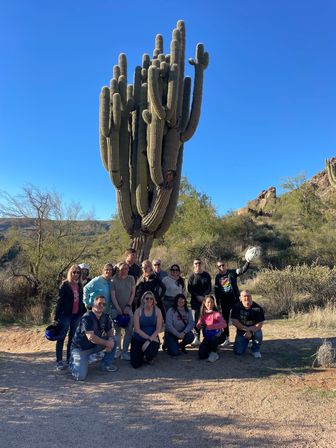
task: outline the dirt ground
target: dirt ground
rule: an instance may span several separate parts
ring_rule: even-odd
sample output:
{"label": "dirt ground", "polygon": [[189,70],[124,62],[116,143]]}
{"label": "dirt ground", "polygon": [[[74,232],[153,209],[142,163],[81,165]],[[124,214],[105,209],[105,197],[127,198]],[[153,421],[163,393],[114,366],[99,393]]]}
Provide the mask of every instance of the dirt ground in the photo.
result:
{"label": "dirt ground", "polygon": [[236,358],[231,347],[221,350],[219,361],[213,364],[197,360],[197,349],[190,349],[186,355],[171,359],[166,353],[160,352],[155,364],[134,370],[127,361],[117,360],[118,373],[101,373],[93,363],[86,382],[76,383],[67,372],[59,373],[55,370],[54,343],[44,340],[42,328],[27,329],[16,327],[0,329],[0,432],[0,446],[11,448],[98,447],[158,448],[193,447],[336,447],[336,369],[311,369],[313,355],[324,337],[332,338],[335,334],[312,331],[277,320],[265,326],[261,360],[256,360],[248,354]]}

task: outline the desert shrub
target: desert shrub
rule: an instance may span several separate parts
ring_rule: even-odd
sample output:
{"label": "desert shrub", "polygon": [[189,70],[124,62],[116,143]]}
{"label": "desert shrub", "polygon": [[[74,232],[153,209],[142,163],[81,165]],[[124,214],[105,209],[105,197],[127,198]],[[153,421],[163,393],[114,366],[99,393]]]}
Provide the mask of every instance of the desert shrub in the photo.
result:
{"label": "desert shrub", "polygon": [[308,312],[304,313],[300,312],[291,314],[291,318],[299,320],[303,323],[310,328],[336,329],[336,302],[329,302],[323,307],[313,306]]}
{"label": "desert shrub", "polygon": [[313,306],[323,305],[336,300],[336,268],[331,269],[325,266],[313,265],[311,266],[305,265],[299,266],[287,266],[284,270],[272,269],[264,269],[259,272],[254,283],[253,291],[267,299],[267,311],[274,315],[287,315],[294,312],[306,311]]}

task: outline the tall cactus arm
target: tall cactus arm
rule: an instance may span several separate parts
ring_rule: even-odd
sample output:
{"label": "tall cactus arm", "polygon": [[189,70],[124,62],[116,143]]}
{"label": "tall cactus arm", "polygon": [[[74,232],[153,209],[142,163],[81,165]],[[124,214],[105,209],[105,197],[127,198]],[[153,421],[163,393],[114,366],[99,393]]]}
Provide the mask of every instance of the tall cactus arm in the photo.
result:
{"label": "tall cactus arm", "polygon": [[161,34],[157,34],[155,40],[155,48],[153,52],[154,59],[155,58],[157,58],[162,52],[163,54],[163,37]]}
{"label": "tall cactus arm", "polygon": [[151,232],[151,233],[155,232],[161,223],[168,206],[170,197],[173,189],[167,189],[160,187],[156,187],[153,200],[153,205],[151,211],[143,218],[142,223],[142,230],[147,232]]}
{"label": "tall cactus arm", "polygon": [[155,66],[151,66],[148,71],[148,81],[149,99],[157,116],[162,120],[164,120],[166,115],[165,109],[162,105],[162,101],[160,96],[159,79],[159,70]]}
{"label": "tall cactus arm", "polygon": [[100,129],[102,133],[105,138],[108,138],[110,134],[110,90],[106,85],[104,88],[103,86],[100,96]]}
{"label": "tall cactus arm", "polygon": [[183,156],[183,145],[181,145],[179,151],[174,182],[173,190],[171,194],[169,203],[164,216],[160,225],[154,234],[154,238],[161,238],[166,232],[172,223],[175,216],[176,208],[178,203],[180,183],[181,179],[182,168]]}
{"label": "tall cactus arm", "polygon": [[203,75],[204,69],[206,69],[208,65],[209,59],[208,53],[204,52],[204,48],[203,44],[198,44],[196,50],[196,56],[195,60],[191,59],[189,61],[191,65],[194,65],[195,71],[195,78],[194,85],[192,106],[191,111],[190,118],[189,122],[185,131],[182,135],[182,141],[184,142],[190,139],[193,135],[196,130],[198,123],[200,115],[201,105],[202,99],[203,79]]}
{"label": "tall cactus arm", "polygon": [[181,144],[180,139],[180,134],[177,128],[168,129],[167,133],[164,138],[163,145],[162,157],[163,159],[162,163],[163,167],[163,172],[164,176],[168,171],[176,171],[176,167],[180,144]]}
{"label": "tall cactus arm", "polygon": [[108,171],[108,149],[107,140],[103,134],[102,135],[101,129],[99,129],[100,147],[101,158],[104,166],[107,171]]}
{"label": "tall cactus arm", "polygon": [[115,78],[116,82],[121,74],[121,71],[119,65],[114,65],[113,70],[113,78],[114,80]]}
{"label": "tall cactus arm", "polygon": [[176,109],[177,104],[178,90],[178,85],[179,69],[177,64],[173,64],[171,67],[169,74],[168,85],[166,115],[166,121],[168,121],[169,122],[173,115]]}
{"label": "tall cactus arm", "polygon": [[116,92],[113,96],[112,106],[111,123],[111,127],[110,136],[107,140],[107,155],[108,169],[112,183],[114,184],[116,188],[120,188],[122,184],[122,180],[120,172],[120,150],[119,133],[121,122],[121,102],[120,95]]}
{"label": "tall cactus arm", "polygon": [[119,189],[117,189],[117,201],[118,213],[123,226],[129,235],[132,235],[134,231],[134,218],[132,214],[131,203],[130,204],[129,191],[128,186],[124,185]]}
{"label": "tall cactus arm", "polygon": [[120,75],[124,76],[126,80],[126,84],[127,82],[127,61],[126,54],[122,53],[119,56],[119,63],[120,71]]}
{"label": "tall cactus arm", "polygon": [[329,181],[331,185],[335,188],[336,188],[336,158],[333,159],[327,160],[326,161],[326,168],[328,176]]}
{"label": "tall cactus arm", "polygon": [[[140,101],[139,106],[138,133],[137,163],[136,166],[136,204],[138,212],[143,218],[148,211],[149,207],[148,197],[147,180],[148,176],[147,147],[146,137],[147,131],[145,122],[142,115],[147,106],[147,85],[145,82],[141,87]],[[148,116],[149,124],[151,120]]]}
{"label": "tall cactus arm", "polygon": [[189,121],[190,113],[190,105],[191,83],[191,78],[187,76],[184,80],[183,92],[183,96],[181,124],[180,129],[182,134],[184,132],[186,128]]}
{"label": "tall cactus arm", "polygon": [[161,160],[162,162],[162,145],[164,125],[164,120],[160,120],[155,113],[152,113],[152,119],[149,130],[150,138],[147,150],[147,154],[150,173],[151,178],[155,185],[159,186],[163,184],[163,178]]}
{"label": "tall cactus arm", "polygon": [[184,76],[185,68],[185,60],[186,38],[186,33],[184,21],[180,20],[177,23],[177,28],[180,34],[179,44],[180,48],[180,55],[179,70],[180,68],[178,91],[178,101],[176,109],[177,113],[177,120],[181,120],[180,119],[182,113],[183,89]]}

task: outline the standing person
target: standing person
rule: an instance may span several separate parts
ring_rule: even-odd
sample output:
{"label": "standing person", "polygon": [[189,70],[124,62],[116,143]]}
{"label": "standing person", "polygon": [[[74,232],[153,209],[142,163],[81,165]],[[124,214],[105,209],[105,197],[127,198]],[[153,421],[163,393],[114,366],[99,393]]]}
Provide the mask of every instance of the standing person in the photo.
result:
{"label": "standing person", "polygon": [[199,347],[199,359],[208,359],[209,362],[216,362],[219,358],[217,351],[218,346],[225,341],[225,335],[222,330],[226,328],[226,323],[222,315],[217,309],[215,305],[215,300],[214,296],[210,295],[205,298],[202,304],[200,313],[200,317],[196,325],[199,329],[203,328],[203,340]]}
{"label": "standing person", "polygon": [[152,363],[158,352],[160,344],[159,338],[158,336],[162,328],[163,322],[161,311],[156,305],[155,295],[151,291],[147,291],[142,295],[140,307],[135,311],[134,318],[134,331],[131,344],[131,363],[134,368],[140,367],[145,362]]}
{"label": "standing person", "polygon": [[105,297],[105,307],[104,312],[110,315],[111,304],[112,300],[111,293],[111,281],[114,269],[112,263],[108,263],[103,266],[102,275],[96,277],[91,280],[84,288],[84,296],[83,300],[87,309],[91,309],[93,305],[94,299],[96,296],[101,295]]}
{"label": "standing person", "polygon": [[172,307],[168,309],[166,316],[165,329],[165,345],[169,355],[176,356],[180,354],[180,351],[186,354],[186,346],[192,342],[194,338],[193,330],[194,326],[194,321],[191,310],[188,308],[185,295],[179,292],[176,296]]}
{"label": "standing person", "polygon": [[153,270],[155,274],[159,277],[162,282],[164,278],[168,276],[168,273],[160,268],[162,264],[160,259],[154,259],[152,262]]}
{"label": "standing person", "polygon": [[[116,274],[113,276],[111,285],[112,289],[111,291],[112,297],[112,318],[115,319],[119,316],[123,315],[127,315],[130,317],[128,325],[123,328],[116,323],[115,327],[118,343],[118,347],[115,356],[117,358],[121,356],[121,359],[129,361],[130,360],[130,356],[128,352],[128,348],[131,341],[133,329],[133,316],[132,307],[135,294],[135,284],[134,277],[128,274],[129,268],[126,262],[119,262],[117,266]],[[125,332],[123,340],[122,351],[121,350],[121,332]]]}
{"label": "standing person", "polygon": [[88,283],[92,280],[91,279],[89,276],[89,265],[85,263],[78,264],[81,269],[81,282],[83,287]]}
{"label": "standing person", "polygon": [[217,305],[221,307],[222,313],[224,318],[227,323],[227,326],[224,331],[227,338],[222,346],[229,345],[229,319],[231,310],[234,304],[239,302],[239,296],[240,294],[237,283],[237,278],[248,270],[249,266],[249,262],[246,262],[242,268],[234,269],[227,269],[225,261],[221,259],[217,263],[217,267],[219,271],[216,275],[215,280],[215,286],[214,288]]}
{"label": "standing person", "polygon": [[156,301],[158,307],[160,308],[163,318],[165,318],[165,312],[163,302],[163,298],[166,292],[166,288],[162,282],[155,274],[152,269],[152,264],[150,260],[145,260],[142,262],[142,266],[143,274],[139,279],[136,285],[135,301],[137,308],[140,304],[141,298],[146,291],[150,291],[154,294]]}
{"label": "standing person", "polygon": [[240,302],[233,306],[231,315],[232,323],[237,329],[234,345],[234,353],[241,356],[247,349],[249,341],[252,341],[251,353],[255,359],[261,358],[260,347],[263,339],[262,328],[264,320],[264,312],[261,306],[252,300],[251,293],[247,290],[243,290],[240,295]]}
{"label": "standing person", "polygon": [[104,355],[101,361],[101,371],[114,372],[118,370],[113,364],[116,347],[111,320],[108,314],[104,313],[104,309],[106,306],[106,302],[104,296],[100,295],[94,298],[93,303],[92,310],[84,314],[80,321],[73,339],[71,354],[71,359],[69,365],[69,370],[75,379],[79,381],[85,380],[88,370],[89,358],[93,355],[105,350]]}
{"label": "standing person", "polygon": [[67,273],[66,279],[62,284],[59,290],[59,297],[56,305],[54,319],[60,323],[62,328],[62,333],[64,337],[56,342],[56,370],[64,370],[63,357],[63,348],[66,335],[69,332],[68,336],[66,362],[69,363],[71,344],[77,326],[81,316],[84,312],[83,297],[83,291],[80,279],[81,273],[81,268],[77,265],[72,265]]}
{"label": "standing person", "polygon": [[164,305],[166,312],[174,305],[175,299],[178,294],[184,294],[185,296],[186,291],[185,284],[185,280],[181,277],[181,273],[179,265],[173,263],[169,270],[169,275],[165,277],[162,281],[166,288],[164,299]]}
{"label": "standing person", "polygon": [[141,270],[139,265],[137,264],[136,263],[137,257],[136,250],[132,248],[128,248],[125,252],[125,260],[129,267],[129,270],[128,275],[134,276],[135,284],[139,278],[141,274]]}
{"label": "standing person", "polygon": [[[204,299],[211,291],[211,278],[209,273],[203,271],[201,259],[196,258],[193,263],[193,268],[194,272],[190,276],[188,280],[188,291],[191,295],[191,307],[194,311],[194,319],[196,323],[199,319],[200,313],[200,309]],[[194,346],[200,346],[200,330],[195,326],[195,338],[192,344]]]}

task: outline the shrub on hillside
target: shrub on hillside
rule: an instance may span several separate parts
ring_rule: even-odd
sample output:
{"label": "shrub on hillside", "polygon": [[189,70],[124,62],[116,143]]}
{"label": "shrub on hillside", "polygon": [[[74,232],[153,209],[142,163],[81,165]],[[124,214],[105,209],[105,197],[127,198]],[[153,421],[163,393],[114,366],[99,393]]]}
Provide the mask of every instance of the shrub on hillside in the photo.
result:
{"label": "shrub on hillside", "polygon": [[255,280],[253,288],[254,292],[261,295],[267,299],[267,310],[273,315],[277,316],[300,311],[304,311],[315,305],[322,305],[336,300],[336,268],[331,269],[324,266],[314,265],[310,266],[306,265],[300,265],[298,266],[287,266],[284,270],[272,269],[264,269],[259,272]]}

